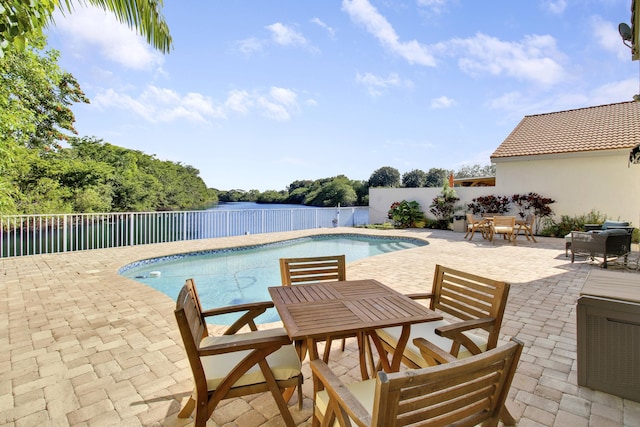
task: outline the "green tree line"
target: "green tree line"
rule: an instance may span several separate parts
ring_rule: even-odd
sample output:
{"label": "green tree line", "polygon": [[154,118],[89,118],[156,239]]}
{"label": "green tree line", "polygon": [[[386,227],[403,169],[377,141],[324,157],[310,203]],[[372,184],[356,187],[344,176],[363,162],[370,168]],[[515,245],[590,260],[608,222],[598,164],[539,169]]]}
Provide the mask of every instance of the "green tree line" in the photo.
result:
{"label": "green tree line", "polygon": [[196,168],[171,161],[163,161],[142,152],[115,146],[96,138],[78,137],[74,127],[75,117],[70,107],[75,103],[89,103],[74,76],[58,67],[58,51],[47,49],[44,37],[32,39],[29,46],[18,49],[11,45],[5,46],[4,55],[0,60],[0,213],[13,214],[179,210],[199,208],[211,205],[217,201],[216,191],[208,189]]}
{"label": "green tree line", "polygon": [[236,189],[217,192],[219,202],[236,202],[241,201],[263,203],[275,203],[298,204],[317,206],[364,206],[368,205],[368,192],[370,187],[443,187],[452,173],[455,178],[466,178],[490,176],[495,176],[495,166],[470,165],[461,167],[457,172],[439,168],[432,168],[427,171],[415,169],[401,175],[396,168],[389,166],[382,167],[374,171],[368,180],[364,181],[352,180],[343,175],[315,180],[295,180],[284,191],[270,190],[263,192],[256,190],[247,191]]}

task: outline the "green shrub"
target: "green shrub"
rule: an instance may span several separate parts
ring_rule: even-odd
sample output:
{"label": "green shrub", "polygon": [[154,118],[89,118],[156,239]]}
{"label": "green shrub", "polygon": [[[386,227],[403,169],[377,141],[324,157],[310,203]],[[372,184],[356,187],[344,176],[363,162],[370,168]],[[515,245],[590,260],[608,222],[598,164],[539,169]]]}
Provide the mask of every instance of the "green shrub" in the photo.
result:
{"label": "green shrub", "polygon": [[455,212],[457,208],[456,203],[460,200],[455,190],[445,183],[441,194],[434,198],[430,207],[430,211],[436,218],[439,224],[434,228],[445,229],[449,229],[449,223],[453,221],[454,212]]}
{"label": "green shrub", "polygon": [[393,220],[395,226],[403,228],[415,228],[419,225],[424,226],[425,217],[418,202],[414,201],[409,202],[405,200],[398,202],[394,202],[391,206],[388,212],[389,219]]}
{"label": "green shrub", "polygon": [[588,213],[577,216],[571,217],[567,215],[562,215],[560,221],[557,223],[549,218],[545,223],[540,233],[542,236],[557,237],[562,237],[568,234],[572,231],[585,231],[584,224],[602,224],[606,219],[606,215],[603,215],[599,212],[593,210]]}

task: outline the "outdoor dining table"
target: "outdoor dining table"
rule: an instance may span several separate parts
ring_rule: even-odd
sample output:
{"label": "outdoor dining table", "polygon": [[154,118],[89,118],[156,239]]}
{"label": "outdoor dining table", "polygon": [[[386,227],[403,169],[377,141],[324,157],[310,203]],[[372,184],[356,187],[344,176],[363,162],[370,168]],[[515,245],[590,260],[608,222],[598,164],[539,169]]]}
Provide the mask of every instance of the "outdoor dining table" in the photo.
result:
{"label": "outdoor dining table", "polygon": [[[280,286],[267,288],[291,341],[302,343],[309,355],[310,360],[318,358],[317,343],[331,337],[350,335],[360,335],[360,339],[370,337],[374,344],[379,355],[382,368],[387,372],[397,372],[410,334],[411,324],[439,320],[442,316],[395,290],[373,279],[356,280],[302,284],[291,286]],[[402,326],[402,333],[391,360],[374,330],[394,326]],[[359,344],[359,355],[361,372],[364,379],[368,378],[367,364],[364,346]],[[301,351],[301,359],[306,355]]]}

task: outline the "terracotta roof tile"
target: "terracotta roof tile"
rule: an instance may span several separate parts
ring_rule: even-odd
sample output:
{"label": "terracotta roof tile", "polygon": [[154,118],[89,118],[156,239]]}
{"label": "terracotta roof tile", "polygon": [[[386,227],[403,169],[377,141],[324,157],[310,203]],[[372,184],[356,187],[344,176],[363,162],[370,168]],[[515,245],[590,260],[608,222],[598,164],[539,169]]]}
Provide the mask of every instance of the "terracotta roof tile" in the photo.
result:
{"label": "terracotta roof tile", "polygon": [[627,102],[591,107],[537,115],[525,116],[512,132],[494,152],[490,158],[497,158],[578,152],[631,148],[640,143],[640,102]]}

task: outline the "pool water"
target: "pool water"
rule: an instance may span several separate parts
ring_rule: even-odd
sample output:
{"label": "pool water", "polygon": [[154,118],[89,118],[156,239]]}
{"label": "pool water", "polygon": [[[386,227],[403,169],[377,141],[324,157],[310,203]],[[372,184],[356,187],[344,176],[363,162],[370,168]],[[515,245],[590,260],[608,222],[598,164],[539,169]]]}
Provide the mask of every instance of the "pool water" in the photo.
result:
{"label": "pool water", "polygon": [[[173,255],[168,257],[139,261],[122,268],[119,273],[124,276],[152,287],[175,299],[186,279],[193,277],[204,309],[258,301],[270,301],[270,296],[266,288],[281,285],[279,258],[320,256],[345,254],[347,263],[363,258],[394,251],[424,246],[427,242],[417,239],[410,239],[336,234],[307,237],[262,245],[215,250]],[[256,319],[258,323],[267,323],[280,320],[276,309],[271,309]],[[238,315],[226,315],[209,319],[211,323],[227,325],[237,319]]]}

